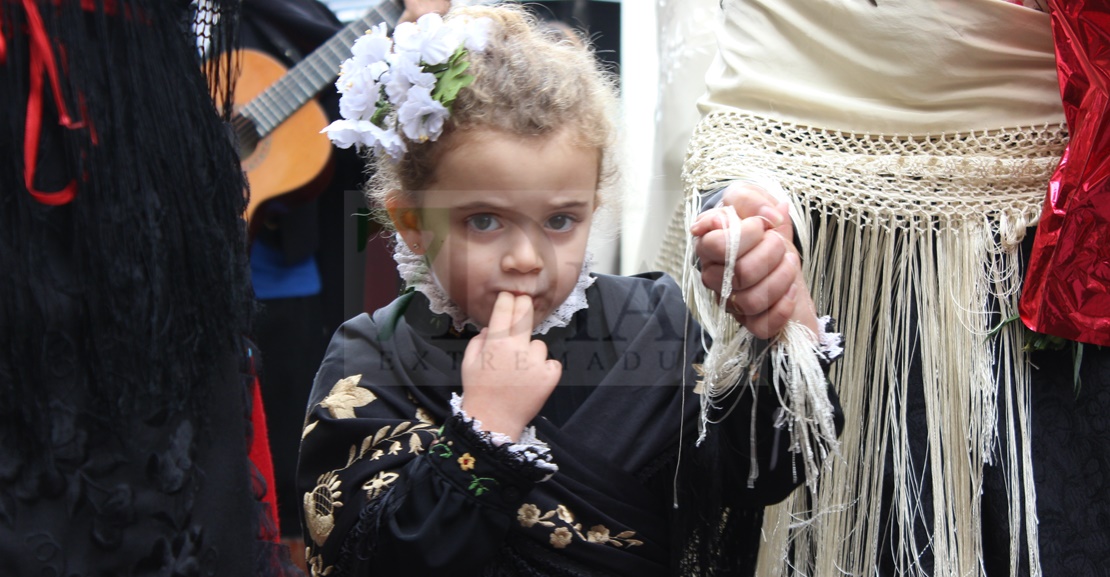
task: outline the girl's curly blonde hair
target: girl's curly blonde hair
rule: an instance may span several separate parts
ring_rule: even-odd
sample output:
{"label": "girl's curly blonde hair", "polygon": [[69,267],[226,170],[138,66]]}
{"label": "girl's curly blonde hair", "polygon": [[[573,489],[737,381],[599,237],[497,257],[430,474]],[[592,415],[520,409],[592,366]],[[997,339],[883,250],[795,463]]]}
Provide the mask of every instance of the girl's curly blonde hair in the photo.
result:
{"label": "girl's curly blonde hair", "polygon": [[[444,18],[488,18],[493,22],[485,51],[467,54],[470,65],[466,72],[476,77],[473,83],[459,92],[438,141],[420,143],[406,140],[407,151],[398,162],[385,155],[378,155],[375,174],[369,184],[368,195],[372,206],[385,207],[386,201],[399,195],[417,195],[432,182],[439,157],[453,145],[452,133],[476,129],[493,129],[520,136],[542,136],[568,130],[577,145],[598,150],[600,159],[599,190],[611,189],[616,173],[614,168],[616,93],[616,82],[612,74],[602,66],[587,43],[573,33],[546,25],[517,5],[463,7],[452,10]],[[389,225],[388,215],[379,214],[384,224]],[[599,191],[599,205],[608,204]]]}

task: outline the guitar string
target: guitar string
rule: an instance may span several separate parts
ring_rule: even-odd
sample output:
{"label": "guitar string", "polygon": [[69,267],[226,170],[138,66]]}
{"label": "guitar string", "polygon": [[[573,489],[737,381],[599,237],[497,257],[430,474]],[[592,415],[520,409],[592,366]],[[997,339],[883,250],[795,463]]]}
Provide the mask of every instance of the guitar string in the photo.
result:
{"label": "guitar string", "polygon": [[[345,53],[360,35],[358,28],[368,29],[381,22],[391,22],[391,16],[383,13],[380,8],[388,5],[393,13],[392,22],[396,21],[400,14],[398,6],[387,0],[368,11],[364,17],[340,30],[336,35],[299,63],[273,85],[265,90],[239,112],[254,124],[256,136],[267,135],[318,93],[320,87],[336,76],[338,70],[333,70],[324,59],[323,51],[329,52],[333,60],[343,61],[348,57]],[[287,96],[292,92],[297,98],[291,101]]]}

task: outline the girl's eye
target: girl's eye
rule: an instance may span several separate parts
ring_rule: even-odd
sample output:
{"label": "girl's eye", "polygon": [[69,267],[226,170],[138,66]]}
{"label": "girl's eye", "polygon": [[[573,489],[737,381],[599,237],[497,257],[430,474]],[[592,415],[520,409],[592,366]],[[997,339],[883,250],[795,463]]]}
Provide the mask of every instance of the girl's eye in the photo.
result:
{"label": "girl's eye", "polygon": [[469,217],[466,221],[470,229],[477,232],[489,232],[501,228],[501,225],[497,218],[492,215],[486,214],[480,214]]}
{"label": "girl's eye", "polygon": [[547,223],[547,227],[552,230],[558,232],[565,232],[570,230],[574,225],[577,220],[569,215],[561,214],[550,217]]}

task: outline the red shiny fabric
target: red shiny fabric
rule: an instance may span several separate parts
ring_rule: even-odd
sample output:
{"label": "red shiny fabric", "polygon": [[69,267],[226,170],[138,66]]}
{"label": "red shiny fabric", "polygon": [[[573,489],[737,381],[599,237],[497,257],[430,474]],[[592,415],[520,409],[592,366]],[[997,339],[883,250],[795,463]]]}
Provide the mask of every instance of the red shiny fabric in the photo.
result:
{"label": "red shiny fabric", "polygon": [[277,496],[274,489],[275,485],[274,472],[268,436],[268,429],[261,392],[259,379],[255,376],[251,388],[251,407],[252,411],[251,418],[252,432],[251,445],[249,449],[249,458],[265,481],[266,485],[266,493],[262,496],[262,500],[265,504],[268,517],[271,523],[268,527],[263,523],[260,529],[259,539],[279,543],[281,534],[277,509]]}
{"label": "red shiny fabric", "polygon": [[1026,276],[1020,307],[1022,321],[1033,330],[1081,342],[1110,346],[1110,0],[1050,0],[1050,7],[1062,99],[1071,139],[1050,182]]}

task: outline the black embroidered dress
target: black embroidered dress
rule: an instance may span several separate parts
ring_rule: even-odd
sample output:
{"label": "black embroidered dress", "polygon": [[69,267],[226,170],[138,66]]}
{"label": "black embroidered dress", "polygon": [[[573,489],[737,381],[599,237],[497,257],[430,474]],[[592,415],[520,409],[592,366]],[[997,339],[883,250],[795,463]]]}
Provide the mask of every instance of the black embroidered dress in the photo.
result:
{"label": "black embroidered dress", "polygon": [[[715,568],[719,575],[744,575],[752,572],[762,506],[785,498],[798,484],[782,433],[771,425],[777,402],[766,392],[759,397],[757,431],[760,474],[754,489],[747,489],[751,394],[740,396],[733,412],[700,448],[695,449],[698,398],[693,392],[701,344],[697,323],[689,320],[678,286],[667,276],[615,277],[600,275],[586,293],[589,307],[578,312],[568,326],[551,330],[541,338],[564,367],[561,381],[533,424],[537,437],[550,447],[550,454],[511,455],[506,445],[495,446],[450,407],[451,393],[462,393],[459,367],[471,332],[454,332],[449,316],[430,313],[425,295],[412,292],[371,316],[362,315],[344,324],[334,337],[312,392],[301,450],[298,484],[304,496],[309,566],[314,575],[665,575]],[[559,468],[552,477],[542,463],[549,460]]]}

